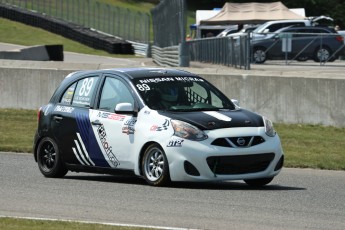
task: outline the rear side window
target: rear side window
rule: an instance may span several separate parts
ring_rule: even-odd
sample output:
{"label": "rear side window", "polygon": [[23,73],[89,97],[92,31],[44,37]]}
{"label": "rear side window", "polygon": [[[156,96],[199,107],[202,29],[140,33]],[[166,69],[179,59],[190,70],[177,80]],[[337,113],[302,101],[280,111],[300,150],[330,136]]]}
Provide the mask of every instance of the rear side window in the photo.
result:
{"label": "rear side window", "polygon": [[99,77],[87,77],[89,78],[85,78],[78,81],[76,86],[72,102],[72,105],[76,106],[85,107],[89,107],[91,102],[91,100],[95,92],[96,87]]}
{"label": "rear side window", "polygon": [[60,103],[70,105],[72,101],[72,99],[75,89],[77,83],[72,84],[69,88],[68,86],[68,88],[63,95],[60,101]]}

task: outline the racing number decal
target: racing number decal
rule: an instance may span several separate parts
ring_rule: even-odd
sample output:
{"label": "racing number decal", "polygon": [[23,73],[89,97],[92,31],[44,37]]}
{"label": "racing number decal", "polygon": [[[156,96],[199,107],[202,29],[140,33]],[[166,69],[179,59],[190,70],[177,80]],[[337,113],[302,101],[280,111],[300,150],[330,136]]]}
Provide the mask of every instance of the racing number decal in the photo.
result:
{"label": "racing number decal", "polygon": [[146,84],[137,84],[136,87],[139,88],[137,89],[141,91],[150,90],[150,87]]}
{"label": "racing number decal", "polygon": [[82,85],[79,91],[79,96],[83,96],[87,97],[89,94],[92,88],[94,82],[94,78],[87,78],[83,80]]}

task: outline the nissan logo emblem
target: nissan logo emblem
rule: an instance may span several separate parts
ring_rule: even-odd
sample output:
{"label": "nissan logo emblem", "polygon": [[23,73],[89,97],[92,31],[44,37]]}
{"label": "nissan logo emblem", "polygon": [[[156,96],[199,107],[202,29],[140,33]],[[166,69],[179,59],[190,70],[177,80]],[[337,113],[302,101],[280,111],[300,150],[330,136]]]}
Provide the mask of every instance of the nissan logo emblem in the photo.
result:
{"label": "nissan logo emblem", "polygon": [[237,141],[238,145],[243,146],[245,143],[245,139],[241,137],[240,137],[236,139],[238,140]]}

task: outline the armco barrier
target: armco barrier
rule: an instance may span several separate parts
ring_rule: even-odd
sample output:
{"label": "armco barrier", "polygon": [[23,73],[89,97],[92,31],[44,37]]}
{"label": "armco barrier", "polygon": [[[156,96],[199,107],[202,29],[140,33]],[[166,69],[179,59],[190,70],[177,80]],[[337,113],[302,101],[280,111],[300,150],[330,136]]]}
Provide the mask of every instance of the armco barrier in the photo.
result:
{"label": "armco barrier", "polygon": [[99,33],[96,31],[73,23],[67,22],[41,14],[35,12],[24,10],[19,8],[6,5],[0,4],[0,17],[1,17],[16,21],[32,26],[38,27],[76,41],[93,48],[103,50],[113,54],[132,54],[134,53],[132,45],[124,40],[118,39],[114,37]]}
{"label": "armco barrier", "polygon": [[[345,127],[345,79],[337,79],[293,77],[246,75],[239,74],[235,75],[225,74],[209,74],[204,72],[200,74],[219,88],[230,98],[234,98],[239,100],[241,106],[257,112],[270,118],[275,122],[288,123],[301,123],[318,124]],[[55,89],[66,75],[73,70],[12,68],[4,67],[0,69],[0,97],[1,99],[0,108],[14,108],[37,109],[42,105],[47,103]],[[192,72],[196,72],[192,69],[188,70]]]}

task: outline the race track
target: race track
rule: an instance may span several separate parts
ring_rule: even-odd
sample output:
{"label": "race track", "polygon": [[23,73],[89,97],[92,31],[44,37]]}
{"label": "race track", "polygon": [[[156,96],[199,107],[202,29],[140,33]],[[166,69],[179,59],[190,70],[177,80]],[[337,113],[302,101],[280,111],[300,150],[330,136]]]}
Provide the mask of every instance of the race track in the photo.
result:
{"label": "race track", "polygon": [[345,172],[302,169],[290,169],[284,168],[282,172],[270,185],[260,189],[254,189],[247,186],[241,181],[211,184],[199,184],[177,183],[169,187],[162,188],[150,187],[141,178],[131,177],[119,177],[104,175],[78,173],[68,173],[64,179],[49,179],[42,176],[31,154],[0,153],[0,216],[9,216],[47,218],[90,221],[181,228],[206,229],[337,229],[345,229]]}

